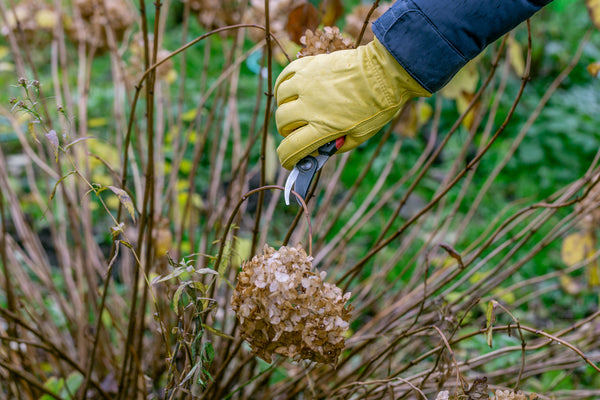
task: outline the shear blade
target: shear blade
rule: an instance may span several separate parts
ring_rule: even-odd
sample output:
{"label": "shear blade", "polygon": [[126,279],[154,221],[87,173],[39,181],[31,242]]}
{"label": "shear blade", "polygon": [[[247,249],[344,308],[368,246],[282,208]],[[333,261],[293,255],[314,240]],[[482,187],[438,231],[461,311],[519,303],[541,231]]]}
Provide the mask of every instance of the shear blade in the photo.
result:
{"label": "shear blade", "polygon": [[284,197],[286,205],[290,205],[290,195],[292,188],[294,185],[298,176],[300,171],[297,167],[294,167],[290,173],[290,174],[287,179],[285,185],[284,193]]}

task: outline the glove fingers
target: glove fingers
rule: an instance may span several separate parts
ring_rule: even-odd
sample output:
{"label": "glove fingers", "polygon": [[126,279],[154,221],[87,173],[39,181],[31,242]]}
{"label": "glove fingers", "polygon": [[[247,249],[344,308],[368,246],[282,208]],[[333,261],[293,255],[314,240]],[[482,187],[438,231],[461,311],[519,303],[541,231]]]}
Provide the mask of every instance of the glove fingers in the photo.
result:
{"label": "glove fingers", "polygon": [[314,127],[311,125],[305,125],[293,131],[285,138],[283,140],[277,149],[278,156],[283,167],[290,170],[305,156],[317,150],[322,145],[335,138],[325,136]]}
{"label": "glove fingers", "polygon": [[307,120],[303,118],[303,115],[299,114],[298,111],[299,107],[295,104],[298,100],[296,99],[282,104],[276,109],[275,114],[276,123],[280,134],[285,137],[295,130],[308,124]]}

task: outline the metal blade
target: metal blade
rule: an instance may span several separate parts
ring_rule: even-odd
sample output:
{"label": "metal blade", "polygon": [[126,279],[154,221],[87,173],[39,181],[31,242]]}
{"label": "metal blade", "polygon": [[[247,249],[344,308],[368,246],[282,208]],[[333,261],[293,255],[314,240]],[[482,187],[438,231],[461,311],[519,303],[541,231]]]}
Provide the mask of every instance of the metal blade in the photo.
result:
{"label": "metal blade", "polygon": [[300,171],[297,167],[294,167],[290,173],[286,181],[285,186],[284,194],[284,198],[286,205],[290,205],[290,193],[295,183]]}

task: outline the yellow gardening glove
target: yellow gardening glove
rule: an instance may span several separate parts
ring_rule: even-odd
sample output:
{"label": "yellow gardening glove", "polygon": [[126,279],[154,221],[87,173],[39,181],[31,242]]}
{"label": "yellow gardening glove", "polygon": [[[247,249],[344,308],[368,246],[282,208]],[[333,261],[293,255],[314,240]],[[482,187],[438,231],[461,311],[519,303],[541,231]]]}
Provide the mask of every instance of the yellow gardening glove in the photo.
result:
{"label": "yellow gardening glove", "polygon": [[409,98],[430,95],[400,65],[379,41],[375,40],[366,45],[350,50],[341,50],[328,54],[306,57],[293,61],[282,71],[275,84],[275,94],[278,107],[275,114],[277,127],[281,135],[285,137],[277,150],[281,165],[288,170],[293,168],[298,161],[317,150],[322,145],[345,135],[345,143],[338,152],[349,151],[370,138],[395,116]]}

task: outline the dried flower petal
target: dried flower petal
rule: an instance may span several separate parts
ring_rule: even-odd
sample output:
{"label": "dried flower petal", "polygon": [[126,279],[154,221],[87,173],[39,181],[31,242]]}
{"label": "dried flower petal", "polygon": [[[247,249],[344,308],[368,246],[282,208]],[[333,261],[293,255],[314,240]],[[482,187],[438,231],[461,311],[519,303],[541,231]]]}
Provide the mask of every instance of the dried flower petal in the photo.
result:
{"label": "dried flower petal", "polygon": [[325,26],[322,31],[318,28],[314,33],[307,29],[305,35],[300,40],[306,47],[299,51],[297,57],[299,58],[303,57],[329,53],[340,50],[350,49],[354,48],[354,42],[349,38],[342,36],[338,27],[333,27]]}
{"label": "dried flower petal", "polygon": [[322,282],[326,274],[313,271],[312,260],[301,247],[282,247],[277,251],[265,245],[264,253],[243,264],[236,288],[232,297],[232,307],[240,321],[242,337],[247,340],[255,354],[270,363],[274,354],[279,354],[295,359],[306,359],[322,363],[335,364],[345,344],[343,333],[349,328],[351,306],[344,307],[350,297],[350,293],[343,294],[340,288],[332,284]]}

